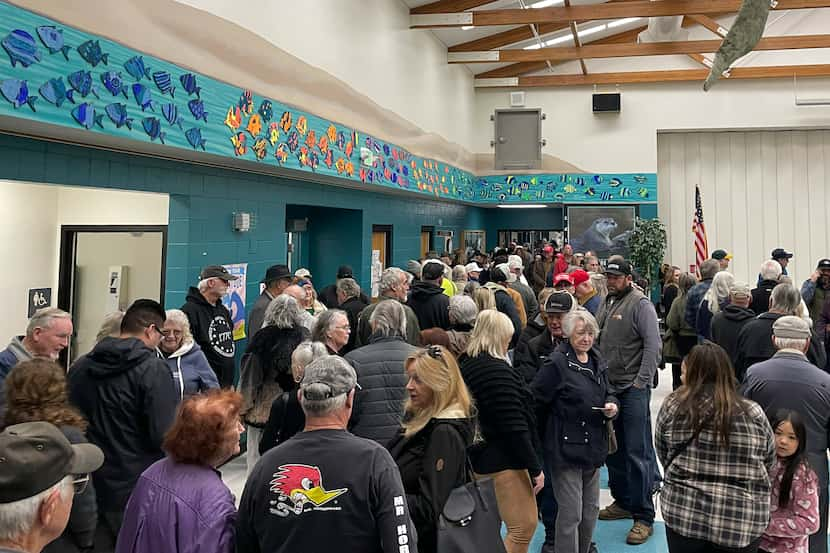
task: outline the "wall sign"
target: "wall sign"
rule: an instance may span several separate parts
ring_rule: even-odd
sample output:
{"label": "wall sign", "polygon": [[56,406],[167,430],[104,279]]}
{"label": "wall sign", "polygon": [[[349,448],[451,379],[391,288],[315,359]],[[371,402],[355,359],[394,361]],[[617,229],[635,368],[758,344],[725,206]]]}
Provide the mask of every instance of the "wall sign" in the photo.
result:
{"label": "wall sign", "polygon": [[40,309],[51,306],[51,297],[52,289],[49,288],[28,289],[28,305],[27,318],[31,318],[38,309]]}

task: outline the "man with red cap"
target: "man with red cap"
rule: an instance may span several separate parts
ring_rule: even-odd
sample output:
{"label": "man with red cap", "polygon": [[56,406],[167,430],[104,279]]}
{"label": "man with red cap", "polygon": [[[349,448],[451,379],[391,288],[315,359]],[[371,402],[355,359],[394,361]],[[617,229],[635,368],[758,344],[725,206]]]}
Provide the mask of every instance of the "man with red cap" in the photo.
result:
{"label": "man with red cap", "polygon": [[591,281],[590,276],[587,272],[581,269],[578,269],[569,274],[574,286],[574,293],[580,305],[589,311],[592,315],[596,315],[601,303],[601,299],[594,287]]}
{"label": "man with red cap", "polygon": [[552,287],[558,291],[566,291],[573,295],[575,294],[574,286],[574,282],[572,278],[571,274],[565,273],[561,273],[554,276],[551,283]]}

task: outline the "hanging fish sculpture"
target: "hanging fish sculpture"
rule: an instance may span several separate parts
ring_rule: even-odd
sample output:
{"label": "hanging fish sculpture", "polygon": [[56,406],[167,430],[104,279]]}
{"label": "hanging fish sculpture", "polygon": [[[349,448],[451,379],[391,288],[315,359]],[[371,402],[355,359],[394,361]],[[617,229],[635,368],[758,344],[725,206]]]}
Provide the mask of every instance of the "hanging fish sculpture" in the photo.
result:
{"label": "hanging fish sculpture", "polygon": [[708,91],[720,77],[735,61],[753,50],[763,35],[769,12],[771,0],[743,0],[741,7],[735,20],[717,52],[709,75],[703,85],[704,91]]}

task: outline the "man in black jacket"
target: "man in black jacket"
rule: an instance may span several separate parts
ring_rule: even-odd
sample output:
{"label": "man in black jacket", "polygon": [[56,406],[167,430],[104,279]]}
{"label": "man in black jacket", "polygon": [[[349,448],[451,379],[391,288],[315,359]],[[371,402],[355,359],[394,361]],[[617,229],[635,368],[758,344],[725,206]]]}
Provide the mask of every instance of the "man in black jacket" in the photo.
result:
{"label": "man in black jacket", "polygon": [[153,463],[165,456],[161,448],[164,435],[174,419],[178,399],[168,366],[157,354],[156,350],[161,340],[166,314],[159,303],[152,300],[142,299],[134,302],[125,313],[121,325],[121,337],[105,337],[90,353],[78,359],[70,369],[68,381],[70,400],[82,413],[89,423],[88,439],[105,453],[105,462],[101,469],[93,475],[102,529],[108,533],[114,547],[126,504],[140,474]]}
{"label": "man in black jacket", "polygon": [[575,305],[575,299],[567,292],[553,292],[546,301],[542,315],[547,325],[540,334],[529,341],[526,348],[516,352],[513,365],[522,375],[526,382],[530,384],[544,361],[556,347],[565,340],[562,330],[562,320],[565,314],[573,309]]}
{"label": "man in black jacket", "polygon": [[185,303],[181,308],[188,318],[194,340],[200,346],[217,377],[221,387],[233,386],[235,374],[235,343],[233,339],[233,325],[230,313],[221,300],[227,293],[229,282],[238,278],[228,272],[226,268],[220,265],[214,265],[203,268],[198,286],[190,288]]}
{"label": "man in black jacket", "polygon": [[416,314],[421,329],[440,328],[446,330],[450,328],[448,312],[449,306],[449,298],[444,294],[440,284],[443,278],[444,264],[437,260],[426,260],[422,268],[422,275],[421,280],[413,283],[407,303]]}
{"label": "man in black jacket", "polygon": [[751,291],[752,299],[751,304],[754,312],[759,315],[768,311],[769,307],[770,297],[773,289],[778,285],[778,281],[782,273],[781,265],[776,261],[771,259],[764,262],[761,266],[758,286]]}
{"label": "man in black jacket", "polygon": [[[338,269],[335,283],[327,286],[318,292],[318,300],[329,309],[334,308],[339,308],[340,304],[337,295],[337,283],[342,279],[354,279],[352,267],[348,265],[341,265]],[[361,301],[366,304],[370,302],[369,298],[361,291],[360,296]]]}
{"label": "man in black jacket", "polygon": [[405,359],[418,349],[405,342],[406,316],[402,305],[395,301],[385,301],[377,305],[370,318],[372,333],[368,344],[347,354],[345,358],[355,369],[360,387],[355,394],[354,406],[349,424],[349,430],[355,435],[374,440],[384,446],[395,436],[400,427],[403,403],[406,397],[407,376],[404,367]]}
{"label": "man in black jacket", "polygon": [[737,345],[739,333],[743,327],[755,318],[755,312],[749,307],[752,300],[749,284],[736,281],[730,288],[730,302],[725,308],[714,315],[711,324],[711,333],[712,341],[718,344],[726,351],[734,365],[737,359]]}

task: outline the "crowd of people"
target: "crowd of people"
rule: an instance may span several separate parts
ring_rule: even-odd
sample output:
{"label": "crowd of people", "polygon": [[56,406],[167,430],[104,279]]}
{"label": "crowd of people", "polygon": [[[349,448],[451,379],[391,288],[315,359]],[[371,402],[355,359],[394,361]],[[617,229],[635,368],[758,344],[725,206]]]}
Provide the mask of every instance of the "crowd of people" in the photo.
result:
{"label": "crowd of people", "polygon": [[[324,551],[334,544],[346,551],[442,552],[448,533],[478,527],[447,512],[455,491],[473,481],[490,485],[505,537],[497,550],[526,553],[541,519],[544,529],[543,553],[590,553],[597,520],[631,520],[623,542],[645,544],[654,533],[655,495],[659,492],[669,551],[827,552],[830,385],[825,347],[830,311],[830,258],[819,261],[816,271],[798,291],[785,272],[791,253],[779,248],[761,266],[756,287],[736,280],[728,270],[732,255],[717,249],[694,275],[667,264],[661,270],[658,301],[653,303],[647,278],[620,255],[602,261],[594,254],[542,242],[536,250],[516,243],[494,251],[428,255],[380,274],[377,299],[366,297],[349,266],[339,266],[334,283],[317,291],[311,271],[274,264],[264,273],[262,293],[247,314],[249,338],[237,372],[231,317],[221,301],[234,277],[222,266],[205,266],[181,309],[164,310],[156,300],[137,300],[124,312],[105,317],[94,348],[64,370],[57,362],[73,331],[71,315],[57,308],[40,309],[0,355],[3,427],[0,437],[0,552],[116,551],[120,553]],[[217,470],[245,445],[247,480],[238,504]],[[671,365],[674,392],[662,403],[652,432],[651,395],[661,368]],[[607,466],[612,503],[600,506],[599,474]]]}

